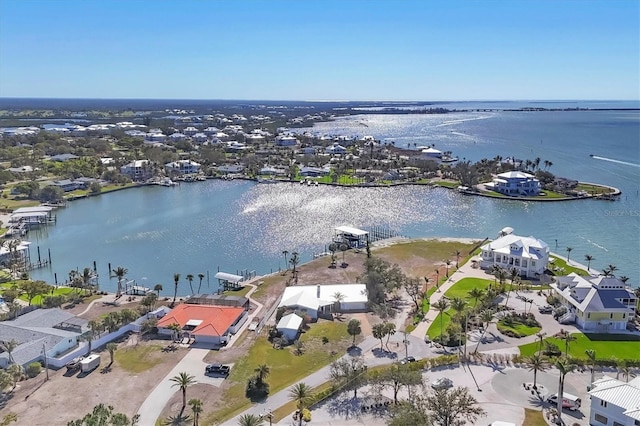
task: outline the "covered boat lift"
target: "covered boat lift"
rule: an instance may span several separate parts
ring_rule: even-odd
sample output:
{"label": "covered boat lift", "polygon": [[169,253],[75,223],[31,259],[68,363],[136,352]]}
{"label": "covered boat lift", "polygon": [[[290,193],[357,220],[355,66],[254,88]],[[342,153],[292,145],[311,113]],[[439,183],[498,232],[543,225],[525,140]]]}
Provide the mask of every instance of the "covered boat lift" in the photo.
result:
{"label": "covered boat lift", "polygon": [[223,289],[224,291],[237,289],[243,287],[239,284],[244,281],[244,276],[236,275],[224,272],[217,272],[214,277],[219,280],[219,284]]}
{"label": "covered boat lift", "polygon": [[345,243],[351,248],[360,248],[366,246],[368,240],[369,232],[367,231],[356,228],[349,226],[340,226],[335,228],[335,235],[334,242],[339,243]]}

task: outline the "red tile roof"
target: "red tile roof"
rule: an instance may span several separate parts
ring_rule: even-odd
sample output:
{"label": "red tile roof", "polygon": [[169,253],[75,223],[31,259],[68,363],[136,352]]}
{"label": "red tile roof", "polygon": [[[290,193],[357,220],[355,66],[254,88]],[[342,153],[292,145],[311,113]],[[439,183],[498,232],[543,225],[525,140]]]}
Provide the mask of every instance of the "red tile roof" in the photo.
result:
{"label": "red tile roof", "polygon": [[205,305],[180,304],[159,320],[157,326],[160,328],[167,328],[170,324],[177,323],[183,328],[189,320],[200,320],[203,321],[190,332],[194,335],[209,336],[220,336],[224,335],[243,313],[245,310],[239,307],[228,307]]}

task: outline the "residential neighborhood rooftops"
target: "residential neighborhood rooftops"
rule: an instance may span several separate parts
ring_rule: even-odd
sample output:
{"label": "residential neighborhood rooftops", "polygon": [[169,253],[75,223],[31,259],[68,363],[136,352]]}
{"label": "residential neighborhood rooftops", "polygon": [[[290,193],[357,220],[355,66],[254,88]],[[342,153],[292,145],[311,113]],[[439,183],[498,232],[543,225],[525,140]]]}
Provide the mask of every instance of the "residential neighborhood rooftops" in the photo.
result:
{"label": "residential neighborhood rooftops", "polygon": [[621,381],[605,375],[602,379],[598,380],[593,383],[594,388],[589,393],[590,395],[608,403],[615,405],[624,409],[623,414],[635,420],[640,420],[640,376],[628,382]]}

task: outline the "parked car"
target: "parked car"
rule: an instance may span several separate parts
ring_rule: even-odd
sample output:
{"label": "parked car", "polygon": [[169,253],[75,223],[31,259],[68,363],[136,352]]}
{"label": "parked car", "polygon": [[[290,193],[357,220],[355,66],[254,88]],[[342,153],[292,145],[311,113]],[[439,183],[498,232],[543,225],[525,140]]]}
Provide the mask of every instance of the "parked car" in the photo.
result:
{"label": "parked car", "polygon": [[403,365],[409,363],[414,362],[416,361],[415,357],[411,356],[404,358],[399,361],[399,363]]}
{"label": "parked car", "polygon": [[434,389],[445,389],[453,386],[453,383],[451,379],[445,377],[435,380],[430,386]]}
{"label": "parked car", "polygon": [[553,309],[550,305],[545,305],[543,306],[539,306],[538,309],[539,312],[544,314],[551,313],[552,313]]}
{"label": "parked car", "polygon": [[205,373],[211,375],[222,375],[226,376],[228,375],[230,371],[230,367],[229,366],[217,363],[207,365],[205,369]]}

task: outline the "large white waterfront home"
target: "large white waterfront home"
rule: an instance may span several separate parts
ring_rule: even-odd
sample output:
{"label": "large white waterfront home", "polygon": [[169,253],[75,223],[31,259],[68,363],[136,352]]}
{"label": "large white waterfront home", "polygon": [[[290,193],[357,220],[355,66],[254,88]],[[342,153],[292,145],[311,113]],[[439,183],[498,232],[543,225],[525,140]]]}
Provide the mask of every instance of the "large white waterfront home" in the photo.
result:
{"label": "large white waterfront home", "polygon": [[484,269],[490,269],[494,266],[498,266],[508,271],[514,269],[518,270],[520,275],[530,278],[537,278],[543,274],[547,267],[549,259],[549,246],[543,241],[533,237],[523,237],[513,234],[512,228],[504,228],[499,238],[482,246],[481,249],[481,261],[480,266]]}
{"label": "large white waterfront home", "polygon": [[575,273],[557,278],[557,282],[550,285],[567,310],[565,321],[574,321],[583,331],[607,332],[613,330],[626,330],[628,323],[634,319],[637,299],[633,291],[622,281],[614,276],[581,277]]}
{"label": "large white waterfront home", "polygon": [[493,181],[484,185],[487,189],[495,191],[505,195],[514,196],[535,196],[539,194],[541,189],[540,181],[533,175],[519,171],[511,171],[498,174],[493,180]]}

